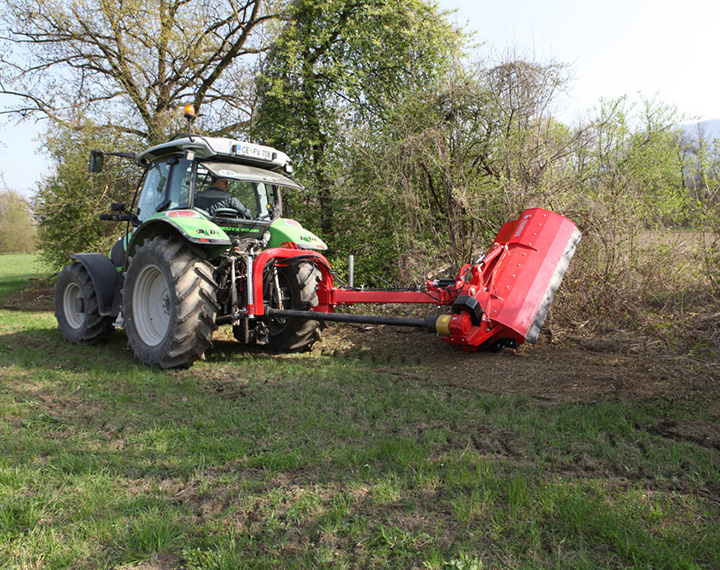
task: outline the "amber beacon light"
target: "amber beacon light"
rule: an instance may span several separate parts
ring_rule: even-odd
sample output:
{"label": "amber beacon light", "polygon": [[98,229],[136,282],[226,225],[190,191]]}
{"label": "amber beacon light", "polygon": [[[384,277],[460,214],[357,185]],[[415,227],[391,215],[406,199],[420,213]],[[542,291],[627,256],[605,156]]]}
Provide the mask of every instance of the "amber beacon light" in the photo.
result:
{"label": "amber beacon light", "polygon": [[193,122],[196,118],[196,114],[194,106],[190,104],[184,106],[184,116],[186,120]]}

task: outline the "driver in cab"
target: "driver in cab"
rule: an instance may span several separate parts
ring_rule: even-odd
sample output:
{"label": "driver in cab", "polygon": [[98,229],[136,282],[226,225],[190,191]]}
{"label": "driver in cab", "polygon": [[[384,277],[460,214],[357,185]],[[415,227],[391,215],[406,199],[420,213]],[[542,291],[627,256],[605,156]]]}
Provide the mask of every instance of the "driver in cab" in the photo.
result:
{"label": "driver in cab", "polygon": [[197,195],[195,202],[195,206],[206,211],[212,216],[216,215],[223,216],[234,216],[252,219],[252,212],[233,195],[228,191],[229,181],[227,178],[213,178],[211,185]]}

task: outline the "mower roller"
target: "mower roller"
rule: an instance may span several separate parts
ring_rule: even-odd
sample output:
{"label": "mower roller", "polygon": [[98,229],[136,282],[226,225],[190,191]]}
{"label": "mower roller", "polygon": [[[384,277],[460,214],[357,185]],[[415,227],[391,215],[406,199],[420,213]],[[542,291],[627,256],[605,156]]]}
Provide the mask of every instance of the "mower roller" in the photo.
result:
{"label": "mower roller", "polygon": [[[189,366],[212,347],[212,335],[219,325],[231,325],[238,341],[281,351],[308,350],[320,337],[323,322],[328,321],[420,327],[465,350],[515,346],[526,341],[534,344],[581,235],[573,223],[557,213],[537,208],[524,211],[519,218],[503,225],[485,257],[462,267],[456,278],[429,280],[422,291],[370,290],[336,286],[336,276],[323,252],[328,249],[324,242],[297,222],[282,217],[281,188],[303,189],[292,177],[292,162],[285,154],[272,148],[230,139],[197,136],[190,132],[148,149],[139,156],[130,153],[91,151],[90,172],[101,171],[105,155],[133,159],[144,172],[128,213],[124,204],[112,204],[113,214],[103,214],[100,219],[126,222],[126,230],[107,256],[97,253],[75,254],[59,276],[55,297],[55,311],[60,330],[69,342],[90,344],[104,341],[116,326],[124,329],[136,358],[153,367],[172,368]],[[412,319],[334,312],[338,308],[367,303],[422,303],[449,308],[449,314]]]}

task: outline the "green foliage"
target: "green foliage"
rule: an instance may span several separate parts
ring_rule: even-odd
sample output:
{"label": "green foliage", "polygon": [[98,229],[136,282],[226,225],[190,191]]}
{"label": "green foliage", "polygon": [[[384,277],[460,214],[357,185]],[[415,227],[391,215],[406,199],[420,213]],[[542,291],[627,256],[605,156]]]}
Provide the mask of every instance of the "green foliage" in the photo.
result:
{"label": "green foliage", "polygon": [[0,254],[9,253],[28,253],[34,251],[36,242],[37,231],[29,202],[16,192],[7,189],[0,191]]}
{"label": "green foliage", "polygon": [[566,215],[578,223],[584,236],[561,296],[567,317],[603,328],[631,326],[651,332],[652,313],[660,298],[665,300],[663,310],[678,317],[713,304],[707,279],[696,269],[705,265],[699,253],[697,237],[690,233],[683,237],[682,228],[710,229],[712,215],[706,204],[686,185],[688,157],[683,155],[683,143],[678,126],[681,119],[674,108],[659,102],[644,100],[638,108],[623,97],[612,101],[602,101],[580,135],[581,144],[576,145],[570,158],[574,171],[574,192],[566,194],[557,204]]}
{"label": "green foliage", "polygon": [[589,153],[589,160],[584,163],[585,172],[580,175],[585,178],[588,191],[597,204],[604,208],[604,214],[610,220],[628,222],[627,226],[636,230],[663,227],[681,227],[691,219],[689,215],[694,204],[682,186],[682,165],[678,151],[680,139],[679,118],[675,109],[663,104],[645,100],[641,112],[636,112],[624,97],[614,101],[603,101],[588,128],[592,140],[584,150]]}
{"label": "green foliage", "polygon": [[129,210],[134,189],[141,171],[135,164],[121,159],[108,158],[103,173],[91,175],[88,171],[88,162],[91,149],[133,151],[133,142],[119,136],[110,130],[85,127],[77,130],[54,127],[48,133],[45,139],[45,147],[56,166],[55,172],[43,181],[35,198],[35,210],[37,217],[41,254],[46,263],[57,270],[70,260],[70,254],[89,251],[98,251],[106,253],[125,228],[122,224],[98,221],[98,214],[109,211],[111,202],[126,203]]}
{"label": "green foliage", "polygon": [[375,0],[359,3],[346,0],[294,0],[288,4],[282,25],[271,48],[258,83],[259,106],[252,132],[254,137],[286,151],[297,161],[299,178],[308,182],[309,191],[298,204],[296,195],[288,202],[291,215],[295,215],[334,245],[336,198],[344,199],[343,175],[347,173],[339,166],[347,160],[347,128],[353,125],[373,125],[382,129],[382,120],[389,105],[404,94],[406,85],[420,85],[443,73],[445,64],[457,48],[458,33],[443,18],[436,6],[420,0],[399,3],[387,0]]}
{"label": "green foliage", "polygon": [[[419,87],[409,86],[386,112],[383,129],[367,126],[354,131],[343,178],[346,209],[338,208],[339,226],[347,230],[337,242],[352,252],[354,236],[363,235],[365,254],[371,257],[363,262],[391,279],[419,283],[427,273],[443,270],[453,275],[462,264],[476,260],[494,237],[501,224],[516,217],[523,208],[556,199],[566,185],[562,162],[572,139],[568,130],[547,116],[546,105],[558,83],[563,68],[553,64],[544,66],[512,60],[470,71],[458,61],[436,80]],[[546,91],[536,92],[537,84],[544,84]],[[515,93],[525,93],[525,98],[518,98]]]}

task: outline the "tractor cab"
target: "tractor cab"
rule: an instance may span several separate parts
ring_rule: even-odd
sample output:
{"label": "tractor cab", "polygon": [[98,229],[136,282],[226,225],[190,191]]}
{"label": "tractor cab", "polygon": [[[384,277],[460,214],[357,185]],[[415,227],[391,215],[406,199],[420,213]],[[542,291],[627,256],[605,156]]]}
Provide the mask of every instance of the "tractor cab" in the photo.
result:
{"label": "tractor cab", "polygon": [[281,174],[251,166],[227,162],[189,160],[183,156],[174,155],[157,159],[150,164],[140,188],[135,211],[135,225],[138,226],[161,215],[167,215],[171,212],[190,209],[218,226],[231,237],[255,237],[263,234],[282,213],[281,187],[302,188],[299,184]]}
{"label": "tractor cab", "polygon": [[292,221],[282,219],[281,188],[302,189],[302,185],[292,179],[292,162],[285,154],[272,148],[231,139],[181,135],[165,143],[152,147],[139,156],[93,151],[91,158],[91,171],[98,171],[102,166],[102,156],[115,154],[134,158],[146,169],[137,191],[131,214],[103,215],[101,219],[129,219],[127,232],[113,247],[110,257],[116,267],[123,268],[136,243],[162,232],[175,232],[190,242],[204,246],[217,246],[217,250],[211,249],[214,254],[220,253],[233,243],[265,247],[270,243],[298,242],[311,249],[326,249],[321,240]]}
{"label": "tractor cab", "polygon": [[192,209],[219,226],[232,237],[249,237],[265,231],[282,213],[281,187],[299,189],[303,187],[286,175],[292,173],[292,163],[285,154],[270,148],[227,139],[204,137],[184,137],[153,147],[141,155],[140,159],[149,165],[141,186],[135,212],[137,226],[162,213],[174,210]]}

